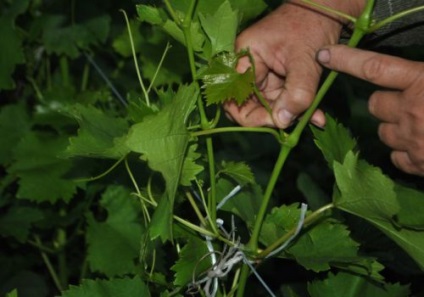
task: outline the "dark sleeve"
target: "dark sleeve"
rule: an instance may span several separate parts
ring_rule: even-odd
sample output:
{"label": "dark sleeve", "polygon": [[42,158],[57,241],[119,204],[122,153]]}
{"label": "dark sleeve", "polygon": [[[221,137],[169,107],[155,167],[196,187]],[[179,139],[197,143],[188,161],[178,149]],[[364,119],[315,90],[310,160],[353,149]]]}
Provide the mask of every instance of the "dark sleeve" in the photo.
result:
{"label": "dark sleeve", "polygon": [[[424,10],[406,16],[383,27],[367,38],[367,43],[371,46],[397,46],[420,45],[424,45]],[[420,6],[424,5],[424,0],[376,0],[376,5],[374,11],[374,19],[379,21],[403,11]]]}

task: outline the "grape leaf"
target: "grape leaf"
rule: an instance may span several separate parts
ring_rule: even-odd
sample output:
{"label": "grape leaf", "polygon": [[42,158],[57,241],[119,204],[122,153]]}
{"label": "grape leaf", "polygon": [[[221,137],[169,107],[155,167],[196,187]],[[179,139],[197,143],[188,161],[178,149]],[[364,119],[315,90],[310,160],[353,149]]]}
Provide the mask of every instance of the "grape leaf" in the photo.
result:
{"label": "grape leaf", "polygon": [[8,172],[16,175],[19,179],[19,189],[17,195],[18,198],[30,200],[36,202],[41,202],[48,201],[53,203],[60,199],[66,202],[70,201],[76,191],[76,185],[73,181],[65,179],[63,176],[68,172],[72,165],[69,160],[59,159],[57,156],[61,154],[65,148],[67,142],[66,138],[57,137],[45,134],[35,132],[26,134],[24,138],[18,144],[14,152],[14,158],[16,161],[9,167]]}
{"label": "grape leaf", "polygon": [[345,155],[350,151],[355,149],[357,145],[356,140],[352,138],[349,131],[341,124],[337,123],[337,121],[327,114],[326,117],[326,125],[324,131],[311,125],[311,128],[315,138],[315,143],[322,152],[330,167],[332,170],[334,161],[343,162]]}
{"label": "grape leaf", "polygon": [[237,58],[234,54],[226,53],[225,54],[221,54],[214,58],[207,68],[201,73],[201,78],[203,82],[204,93],[206,97],[208,105],[221,103],[233,99],[239,104],[242,104],[253,93],[254,75],[251,68],[242,73],[237,72],[235,68],[237,62]]}
{"label": "grape leaf", "polygon": [[102,196],[100,203],[108,212],[108,216],[105,222],[97,222],[91,213],[87,217],[88,226],[87,231],[88,253],[88,260],[91,270],[100,272],[110,277],[122,275],[135,272],[135,259],[139,256],[140,246],[140,242],[142,234],[142,227],[140,224],[140,215],[139,206],[134,201],[129,190],[120,186],[109,186]]}
{"label": "grape leaf", "polygon": [[14,24],[14,19],[3,15],[0,19],[0,36],[2,36],[2,41],[0,44],[0,89],[13,89],[15,85],[12,75],[17,65],[24,63],[25,59],[22,47],[22,39],[20,35],[17,31]]}
{"label": "grape leaf", "polygon": [[[221,208],[221,210],[227,211],[232,213],[242,218],[244,222],[249,226],[247,227],[252,227],[255,221],[257,213],[260,207],[263,195],[262,190],[259,185],[255,184],[242,187],[241,190],[225,203]],[[217,183],[217,191],[218,203],[231,192],[237,185],[233,182],[228,180],[224,178],[220,178]]]}
{"label": "grape leaf", "polygon": [[179,260],[173,265],[171,269],[175,272],[175,277],[174,284],[177,286],[184,286],[193,280],[193,276],[197,276],[211,266],[211,262],[210,257],[203,257],[209,253],[205,242],[199,239],[191,237],[179,254]]}
{"label": "grape leaf", "polygon": [[369,280],[364,277],[352,274],[344,273],[339,273],[336,275],[330,273],[327,279],[320,281],[315,281],[308,284],[308,290],[311,296],[312,297],[338,297],[340,296],[347,297],[401,297],[410,296],[410,291],[408,286],[403,286],[399,284],[384,284],[384,286]]}
{"label": "grape leaf", "polygon": [[255,182],[255,178],[251,169],[250,166],[243,162],[227,162],[223,161],[221,165],[223,169],[219,170],[218,174],[224,174],[232,178],[238,183],[242,186],[246,185],[247,184],[254,184]]}
{"label": "grape leaf", "polygon": [[337,184],[340,194],[334,196],[334,204],[337,208],[363,218],[375,226],[394,241],[412,257],[423,270],[424,267],[424,232],[405,229],[399,229],[394,223],[394,217],[400,212],[400,206],[394,190],[394,183],[389,178],[382,174],[381,170],[372,166],[361,160],[353,152],[349,152],[346,157],[343,163],[334,162],[334,170]]}
{"label": "grape leaf", "polygon": [[101,280],[84,280],[80,286],[69,286],[71,287],[60,296],[64,297],[101,297],[138,296],[149,297],[150,293],[148,287],[138,278],[122,278],[124,279]]}
{"label": "grape leaf", "polygon": [[267,4],[262,0],[230,0],[233,9],[237,9],[240,13],[243,21],[245,22],[250,20],[258,16],[267,8]]}
{"label": "grape leaf", "polygon": [[[325,220],[298,236],[286,250],[289,254],[295,257],[299,264],[308,269],[318,272],[329,270],[331,265],[339,263],[354,263],[359,261],[358,250],[359,244],[350,237],[350,233],[344,225],[334,220]],[[274,242],[289,231],[297,226],[301,214],[297,203],[289,206],[283,206],[273,209],[270,215],[267,216],[262,228],[261,239],[268,245]]]}
{"label": "grape leaf", "polygon": [[400,211],[396,215],[395,219],[397,224],[401,227],[411,228],[417,230],[424,231],[424,192],[415,189],[409,188],[399,185],[395,185],[395,191],[397,195],[400,207]]}
{"label": "grape leaf", "polygon": [[299,175],[296,181],[297,187],[302,193],[307,200],[309,209],[316,210],[330,202],[330,198],[317,183],[313,178],[306,173],[302,172]]}
{"label": "grape leaf", "polygon": [[201,153],[196,152],[197,146],[197,144],[193,144],[188,147],[187,155],[184,161],[182,169],[180,183],[184,186],[189,186],[191,185],[191,181],[195,180],[197,175],[201,173],[204,169],[203,165],[199,165],[195,162],[201,157]]}
{"label": "grape leaf", "polygon": [[74,116],[80,125],[78,136],[69,138],[69,145],[65,152],[65,156],[79,156],[105,158],[119,159],[126,155],[129,151],[125,144],[125,137],[128,130],[128,123],[123,119],[110,116],[92,106],[85,106],[78,104],[69,109],[70,114]]}
{"label": "grape leaf", "polygon": [[176,190],[180,181],[186,151],[190,137],[185,125],[188,117],[193,109],[198,95],[197,85],[193,85],[180,87],[173,101],[155,115],[148,117],[142,122],[135,125],[130,129],[127,140],[128,147],[133,151],[142,154],[142,159],[147,159],[149,167],[153,170],[161,172],[166,182],[165,198],[160,200],[158,208],[153,216],[150,229],[151,235],[153,239],[159,236],[164,240],[171,238],[172,230],[172,213]]}
{"label": "grape leaf", "polygon": [[20,139],[29,131],[30,127],[29,117],[23,105],[8,105],[2,107],[0,111],[0,164],[6,165],[11,163],[13,155],[13,152]]}
{"label": "grape leaf", "polygon": [[58,55],[64,54],[72,58],[78,57],[80,49],[87,49],[92,45],[96,45],[105,42],[109,32],[111,18],[107,15],[102,15],[89,19],[84,22],[79,24],[75,24],[65,27],[63,25],[66,21],[66,17],[59,15],[52,15],[47,17],[46,17],[44,25],[42,38],[45,49],[49,53],[54,53]]}
{"label": "grape leaf", "polygon": [[0,234],[3,236],[12,236],[17,240],[22,243],[26,242],[29,234],[32,223],[36,222],[42,219],[43,215],[41,211],[37,209],[33,208],[25,207],[13,207],[0,217]]}
{"label": "grape leaf", "polygon": [[211,43],[211,55],[214,56],[219,53],[224,52],[231,52],[234,50],[234,46],[239,20],[237,11],[233,10],[229,1],[224,1],[213,15],[209,14],[204,15],[200,13],[199,18],[201,22],[202,27],[206,33]]}
{"label": "grape leaf", "polygon": [[[176,40],[182,44],[186,45],[186,42],[183,31],[181,29],[175,22],[167,18],[167,14],[163,10],[163,9],[141,4],[136,6],[138,15],[141,21],[147,22],[153,25],[156,25],[160,27],[168,34]],[[192,20],[190,29],[192,46],[195,51],[202,51],[202,47],[206,38],[202,32],[201,27],[199,22],[195,20]],[[180,11],[175,11],[181,19],[184,19],[184,13]]]}

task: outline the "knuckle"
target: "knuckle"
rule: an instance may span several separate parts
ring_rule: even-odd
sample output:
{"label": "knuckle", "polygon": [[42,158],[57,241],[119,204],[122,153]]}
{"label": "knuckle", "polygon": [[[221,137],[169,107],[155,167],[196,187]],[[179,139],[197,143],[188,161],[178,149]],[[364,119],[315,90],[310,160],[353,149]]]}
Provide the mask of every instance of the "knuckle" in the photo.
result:
{"label": "knuckle", "polygon": [[383,75],[386,70],[386,68],[385,57],[376,55],[371,57],[366,60],[363,64],[362,70],[364,79],[370,82],[373,82],[377,80]]}

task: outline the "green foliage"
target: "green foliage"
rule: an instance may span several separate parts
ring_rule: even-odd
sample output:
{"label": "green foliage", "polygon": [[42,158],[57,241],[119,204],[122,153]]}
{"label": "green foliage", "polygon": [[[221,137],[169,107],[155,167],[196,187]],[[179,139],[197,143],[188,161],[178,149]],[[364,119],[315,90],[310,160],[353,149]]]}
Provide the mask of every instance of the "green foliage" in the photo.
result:
{"label": "green foliage", "polygon": [[142,233],[142,229],[139,223],[140,217],[140,211],[135,200],[127,189],[117,186],[110,186],[105,191],[100,201],[101,206],[104,207],[108,214],[106,221],[100,222],[95,219],[92,214],[88,214],[87,221],[88,225],[87,232],[87,244],[88,242],[87,256],[88,262],[92,271],[98,271],[110,277],[118,276],[135,272],[135,259],[139,256],[140,242]]}
{"label": "green foliage", "polygon": [[[372,134],[355,131],[357,118],[343,118],[343,111],[334,110],[342,123],[349,123],[349,130],[328,115],[325,129],[311,127],[312,133],[301,138],[296,150],[284,144],[297,128],[280,131],[269,128],[237,127],[224,119],[218,106],[230,99],[241,105],[256,92],[253,66],[244,73],[236,71],[237,60],[249,52],[233,53],[237,33],[268,8],[263,0],[175,1],[146,1],[136,6],[130,1],[97,0],[82,2],[8,0],[0,3],[0,51],[0,87],[2,102],[0,112],[0,231],[0,295],[26,297],[59,296],[181,296],[201,279],[217,277],[217,296],[232,296],[243,291],[245,281],[249,282],[248,296],[266,296],[259,282],[250,281],[244,259],[251,261],[276,294],[278,290],[288,296],[418,296],[423,293],[424,234],[422,181],[395,174],[386,166],[378,169],[367,144]],[[127,10],[133,45],[121,13],[120,8]],[[213,289],[202,283],[198,288],[200,296]],[[302,222],[300,203],[308,203],[308,209]],[[219,264],[211,265],[214,255]]]}
{"label": "green foliage", "polygon": [[162,111],[155,115],[147,118],[142,122],[135,125],[130,130],[127,141],[127,146],[133,151],[142,154],[142,158],[147,161],[150,169],[161,172],[166,182],[166,188],[165,195],[159,203],[158,211],[153,218],[150,231],[152,239],[160,236],[164,241],[172,238],[172,212],[177,188],[180,181],[184,160],[190,137],[186,127],[187,120],[194,107],[197,96],[197,89],[195,85],[181,87],[178,91],[172,103],[163,108]]}
{"label": "green foliage", "polygon": [[105,297],[128,296],[144,296],[149,297],[150,295],[148,288],[139,278],[122,278],[124,279],[102,280],[86,280],[78,287],[73,286],[67,291],[60,296],[65,297]]}
{"label": "green foliage", "polygon": [[362,296],[366,297],[377,296],[399,297],[404,296],[409,296],[409,289],[407,286],[403,286],[399,284],[385,284],[383,285],[375,283],[360,276],[346,273],[340,273],[336,275],[331,274],[325,281],[317,281],[310,284],[309,283],[308,290],[312,297],[324,296],[328,297],[335,296]]}

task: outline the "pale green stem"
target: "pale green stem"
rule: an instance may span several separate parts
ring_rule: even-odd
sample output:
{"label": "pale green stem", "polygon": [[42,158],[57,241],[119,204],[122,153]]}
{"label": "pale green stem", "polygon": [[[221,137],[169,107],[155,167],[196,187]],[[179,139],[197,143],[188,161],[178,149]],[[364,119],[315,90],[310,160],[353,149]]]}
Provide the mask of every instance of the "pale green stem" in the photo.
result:
{"label": "pale green stem", "polygon": [[196,137],[200,136],[216,134],[225,133],[237,133],[241,132],[258,133],[265,133],[273,135],[276,139],[277,141],[282,142],[280,134],[275,130],[275,129],[263,127],[224,127],[220,128],[209,129],[193,132],[191,134],[191,136]]}
{"label": "pale green stem", "polygon": [[[59,278],[49,258],[46,254],[46,253],[41,250],[39,250],[43,260],[50,274],[57,289],[61,292],[63,291],[63,288],[59,280]],[[40,239],[36,234],[34,237],[34,238],[37,245],[42,246],[42,243]]]}
{"label": "pale green stem", "polygon": [[163,63],[168,52],[171,47],[171,46],[168,42],[162,55],[160,61],[154,74],[150,84],[147,90],[147,93],[150,93],[151,89],[153,86],[158,74],[160,69],[161,69]]}
{"label": "pale green stem", "polygon": [[353,23],[355,23],[357,19],[354,17],[350,15],[337,10],[331,8],[321,4],[317,3],[313,1],[307,0],[302,0],[302,2],[303,2],[317,8],[319,8],[319,10],[327,12],[333,15],[338,16],[347,20]]}
{"label": "pale green stem", "polygon": [[387,18],[383,20],[378,22],[370,27],[367,31],[367,33],[371,33],[390,23],[395,21],[408,15],[424,10],[424,6],[421,6],[403,11]]}
{"label": "pale green stem", "polygon": [[144,83],[142,79],[141,74],[138,63],[132,34],[131,27],[129,22],[128,17],[125,11],[121,9],[120,11],[123,13],[126,23],[130,42],[134,64],[139,82],[146,101],[146,106],[150,106],[149,94],[148,93],[145,87]]}
{"label": "pale green stem", "polygon": [[77,179],[73,181],[75,182],[88,182],[97,180],[101,178],[102,178],[107,175],[115,169],[126,157],[127,156],[123,156],[108,169],[104,172],[98,175],[93,177],[87,178]]}

